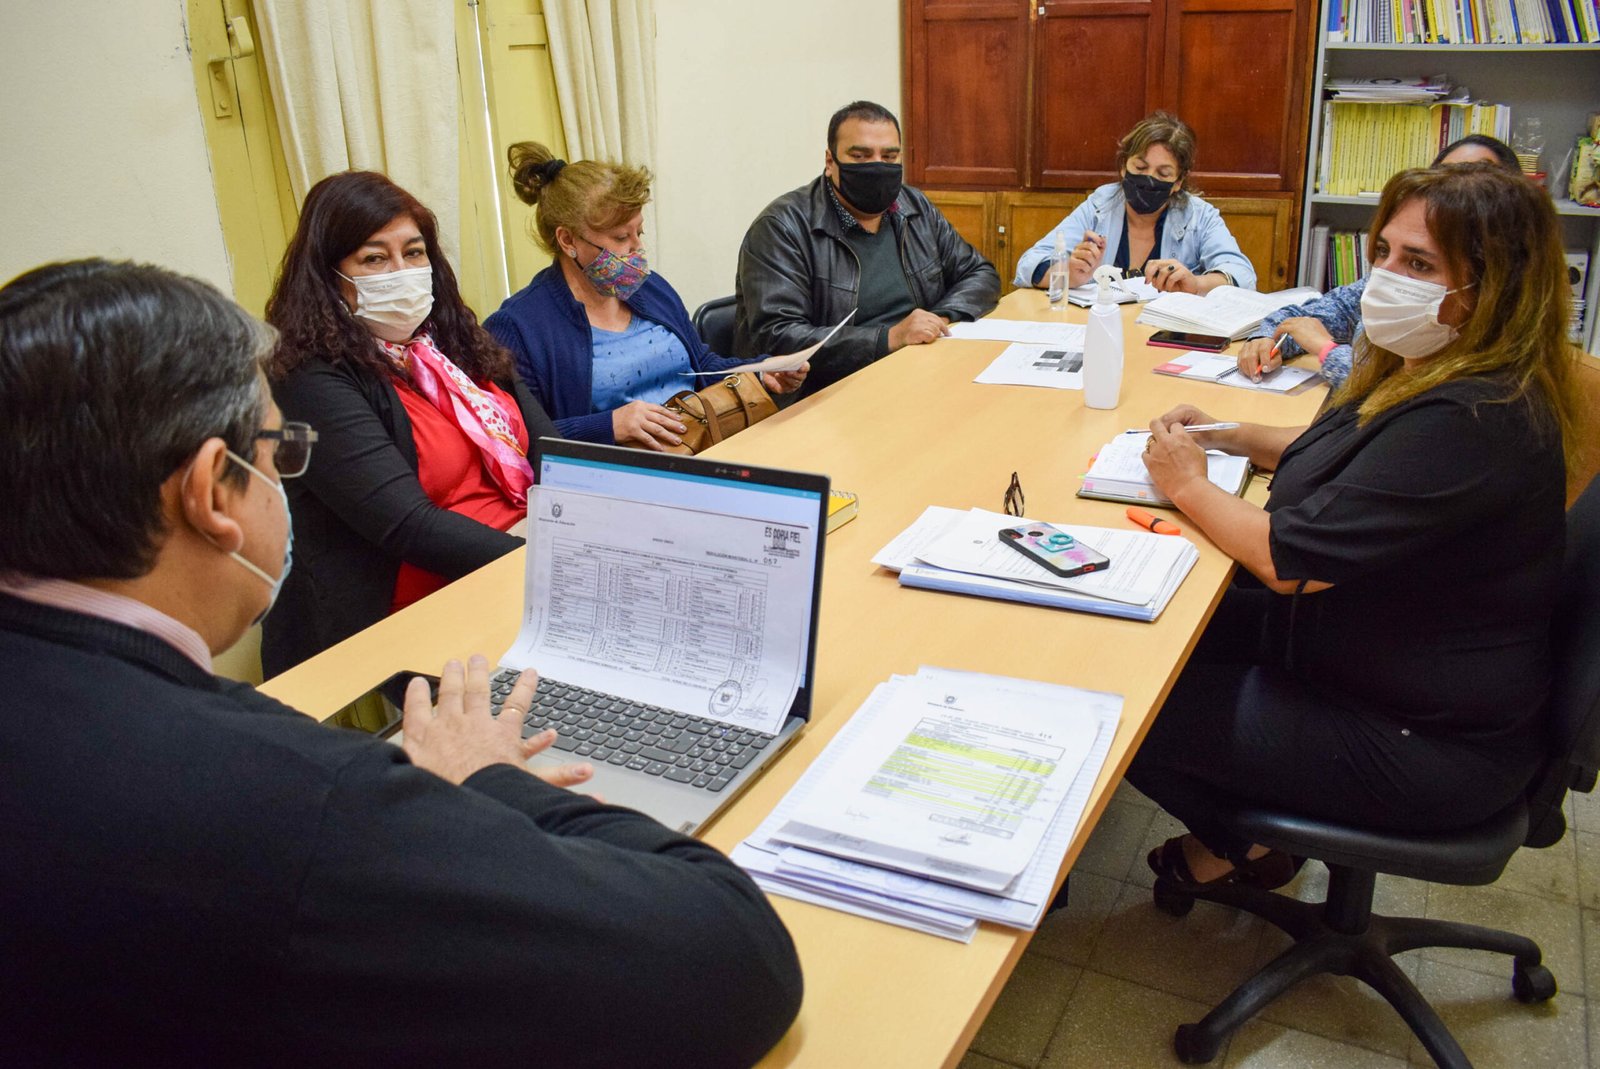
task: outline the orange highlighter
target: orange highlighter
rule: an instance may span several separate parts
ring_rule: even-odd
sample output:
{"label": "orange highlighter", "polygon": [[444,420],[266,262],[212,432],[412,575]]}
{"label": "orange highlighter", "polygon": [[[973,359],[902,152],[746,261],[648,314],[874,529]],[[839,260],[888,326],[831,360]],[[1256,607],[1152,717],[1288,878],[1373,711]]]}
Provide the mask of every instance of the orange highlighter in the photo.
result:
{"label": "orange highlighter", "polygon": [[1126,517],[1133,523],[1157,534],[1168,535],[1181,535],[1181,529],[1169,521],[1159,518],[1140,508],[1130,506],[1126,511]]}

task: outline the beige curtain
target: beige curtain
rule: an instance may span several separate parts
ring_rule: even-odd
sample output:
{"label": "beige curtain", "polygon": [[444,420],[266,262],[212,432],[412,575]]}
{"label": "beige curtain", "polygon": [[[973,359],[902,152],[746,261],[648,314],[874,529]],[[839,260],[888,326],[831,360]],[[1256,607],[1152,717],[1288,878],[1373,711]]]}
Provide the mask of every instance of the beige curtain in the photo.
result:
{"label": "beige curtain", "polygon": [[293,193],[300,203],[311,185],[329,174],[348,169],[380,170],[418,198],[438,216],[442,241],[452,258],[458,255],[460,176],[458,106],[454,13],[450,3],[430,0],[254,0]]}
{"label": "beige curtain", "polygon": [[[655,48],[655,0],[544,0],[544,12],[564,134],[570,159],[595,159],[650,166],[656,159]],[[644,223],[651,255],[658,253],[654,203],[645,208]]]}

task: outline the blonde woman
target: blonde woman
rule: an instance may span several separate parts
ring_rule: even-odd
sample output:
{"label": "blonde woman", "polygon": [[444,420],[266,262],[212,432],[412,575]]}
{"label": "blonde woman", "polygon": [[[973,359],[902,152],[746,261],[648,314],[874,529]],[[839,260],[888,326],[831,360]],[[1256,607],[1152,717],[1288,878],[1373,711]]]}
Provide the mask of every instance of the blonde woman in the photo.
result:
{"label": "blonde woman", "polygon": [[[1230,590],[1130,768],[1127,778],[1191,829],[1150,854],[1149,864],[1171,887],[1193,889],[1241,879],[1273,887],[1293,876],[1293,860],[1234,835],[1223,814],[1239,802],[1261,803],[1385,830],[1425,833],[1468,826],[1486,819],[1522,795],[1546,748],[1541,712],[1550,682],[1548,635],[1563,559],[1566,466],[1580,447],[1575,352],[1564,339],[1570,307],[1559,227],[1547,194],[1498,166],[1405,170],[1389,181],[1378,207],[1354,370],[1321,416],[1305,430],[1246,424],[1231,432],[1185,432],[1210,417],[1187,405],[1154,420],[1146,462],[1153,480],[1202,531],[1260,582]],[[1247,455],[1275,473],[1264,510],[1207,483],[1203,447]]]}
{"label": "blonde woman", "polygon": [[[642,211],[650,196],[650,175],[647,169],[596,161],[565,162],[538,143],[512,144],[508,153],[513,186],[520,199],[536,207],[533,236],[554,261],[485,320],[486,329],[512,353],[517,372],[553,418],[563,437],[655,449],[678,444],[685,427],[662,403],[681,390],[706,384],[683,373],[723,370],[745,361],[711,353],[698,336],[681,298],[661,276],[651,271],[645,256]],[[809,365],[797,371],[761,376],[771,392],[791,392],[803,381]]]}

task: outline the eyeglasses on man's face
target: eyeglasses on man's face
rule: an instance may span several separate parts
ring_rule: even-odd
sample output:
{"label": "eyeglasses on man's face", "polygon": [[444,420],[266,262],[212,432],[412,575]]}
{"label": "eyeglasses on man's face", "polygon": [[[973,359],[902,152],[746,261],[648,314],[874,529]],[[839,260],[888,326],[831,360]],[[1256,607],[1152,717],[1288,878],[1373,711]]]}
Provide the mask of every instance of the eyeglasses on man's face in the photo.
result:
{"label": "eyeglasses on man's face", "polygon": [[308,424],[300,422],[286,422],[279,428],[258,430],[253,437],[257,440],[267,440],[273,442],[272,453],[273,464],[280,478],[293,478],[303,474],[309,465],[312,444],[317,440],[317,432]]}

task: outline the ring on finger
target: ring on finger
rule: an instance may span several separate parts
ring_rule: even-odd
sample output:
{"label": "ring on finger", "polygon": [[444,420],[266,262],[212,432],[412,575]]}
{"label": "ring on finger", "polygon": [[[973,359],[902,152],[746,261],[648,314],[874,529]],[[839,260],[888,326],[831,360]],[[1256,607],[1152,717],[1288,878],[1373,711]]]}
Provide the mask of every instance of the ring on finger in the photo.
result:
{"label": "ring on finger", "polygon": [[1148,453],[1152,450],[1154,440],[1151,436],[1147,441],[1144,451]]}

